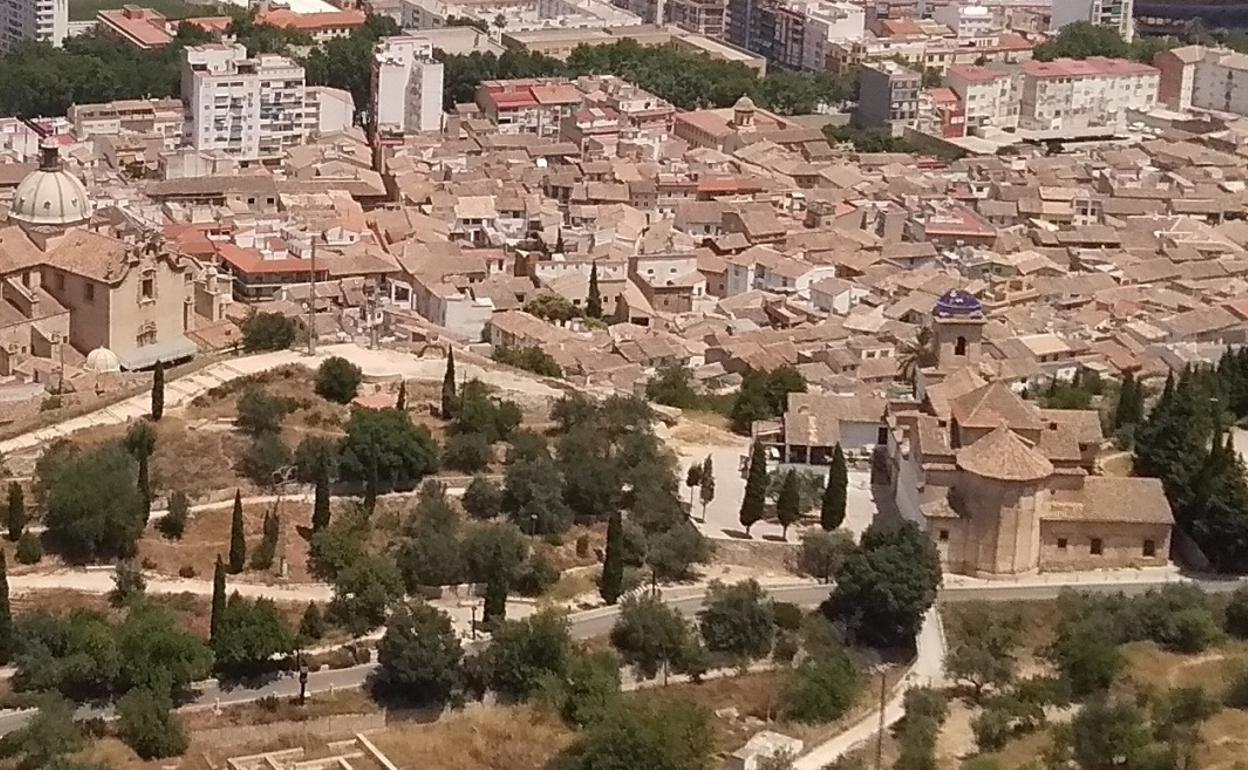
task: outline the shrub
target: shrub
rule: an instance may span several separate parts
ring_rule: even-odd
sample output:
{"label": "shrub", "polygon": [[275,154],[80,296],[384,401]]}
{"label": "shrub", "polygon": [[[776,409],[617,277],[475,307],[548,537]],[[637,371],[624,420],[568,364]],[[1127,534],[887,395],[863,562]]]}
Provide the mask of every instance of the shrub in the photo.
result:
{"label": "shrub", "polygon": [[344,404],[350,403],[355,397],[363,378],[361,369],[344,358],[336,356],[327,359],[318,367],[315,383],[315,392],[326,399]]}
{"label": "shrub", "polygon": [[487,437],[480,433],[466,433],[454,435],[448,438],[443,450],[442,461],[445,467],[469,473],[475,473],[487,467],[492,457],[492,447]]}
{"label": "shrub", "polygon": [[480,519],[491,519],[497,516],[501,510],[502,498],[502,490],[496,483],[482,476],[474,476],[466,489],[461,502],[465,511],[475,518]]}
{"label": "shrub", "polygon": [[31,565],[39,563],[43,557],[43,550],[42,545],[38,536],[28,530],[21,537],[16,545],[15,556],[18,562],[25,565]]}
{"label": "shrub", "polygon": [[827,723],[843,715],[856,698],[859,686],[857,674],[852,663],[844,652],[815,659],[808,659],[789,675],[784,687],[783,701],[786,713],[795,720],[808,723]]}
{"label": "shrub", "polygon": [[590,552],[590,546],[589,537],[583,534],[578,536],[575,542],[575,553],[578,558],[587,558]]}
{"label": "shrub", "polygon": [[159,519],[156,524],[157,529],[166,537],[172,539],[179,539],[183,536],[189,513],[189,501],[186,494],[180,491],[175,491],[169,495],[167,514]]}
{"label": "shrub", "polygon": [[794,604],[786,602],[774,602],[773,607],[774,617],[777,628],[788,631],[795,631],[802,627],[804,613],[800,607]]}
{"label": "shrub", "polygon": [[244,351],[251,352],[267,350],[280,350],[290,347],[296,339],[296,325],[294,321],[278,313],[258,312],[248,316],[241,325]]}
{"label": "shrub", "polygon": [[291,451],[277,433],[263,433],[255,437],[242,458],[242,469],[247,476],[260,485],[274,484],[276,472],[291,463]]}
{"label": "shrub", "polygon": [[180,577],[189,579],[195,577],[197,573],[196,569],[190,565],[184,565],[179,568],[178,573]]}
{"label": "shrub", "polygon": [[517,591],[524,596],[539,596],[556,583],[560,576],[560,572],[551,562],[543,551],[538,550],[533,553],[528,562],[517,576],[514,584]]}
{"label": "shrub", "polygon": [[245,432],[254,435],[277,432],[287,412],[287,405],[283,399],[270,395],[258,387],[248,386],[238,398],[236,409],[236,425]]}
{"label": "shrub", "polygon": [[1233,677],[1224,698],[1224,702],[1226,706],[1237,709],[1248,709],[1248,668],[1241,668]]}

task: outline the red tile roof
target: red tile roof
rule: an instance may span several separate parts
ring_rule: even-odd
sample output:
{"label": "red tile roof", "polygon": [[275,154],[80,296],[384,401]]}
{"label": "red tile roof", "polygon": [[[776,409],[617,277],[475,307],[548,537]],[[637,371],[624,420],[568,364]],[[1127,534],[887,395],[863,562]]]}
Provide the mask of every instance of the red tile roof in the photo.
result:
{"label": "red tile roof", "polygon": [[1069,78],[1119,76],[1133,76],[1153,74],[1159,74],[1159,70],[1148,65],[1124,59],[1112,59],[1104,57],[1090,57],[1084,60],[1058,59],[1049,62],[1027,61],[1022,63],[1022,70],[1029,76],[1040,78]]}
{"label": "red tile roof", "polygon": [[287,9],[273,9],[257,16],[258,22],[275,26],[310,31],[335,28],[352,28],[364,26],[366,15],[359,11],[349,10],[304,14],[295,13]]}

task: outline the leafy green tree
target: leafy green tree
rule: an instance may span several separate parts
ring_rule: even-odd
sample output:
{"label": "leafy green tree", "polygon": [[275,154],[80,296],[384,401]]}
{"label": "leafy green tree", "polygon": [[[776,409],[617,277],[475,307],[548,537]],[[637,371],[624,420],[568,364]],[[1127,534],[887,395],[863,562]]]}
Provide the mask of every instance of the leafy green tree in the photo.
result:
{"label": "leafy green tree", "polygon": [[652,570],[656,578],[666,580],[686,580],[694,577],[693,566],[710,562],[713,551],[710,540],[703,536],[690,521],[681,521],[666,529],[650,535],[645,544],[645,562]]}
{"label": "leafy green tree", "polygon": [[894,766],[895,770],[935,770],[937,765],[935,751],[940,727],[947,715],[947,703],[941,692],[927,688],[910,688],[904,696],[904,715],[899,732],[900,755]]}
{"label": "leafy green tree", "polygon": [[307,606],[301,618],[298,634],[300,639],[310,641],[319,640],[325,635],[327,628],[325,620],[318,604],[314,601],[310,601]]}
{"label": "leafy green tree", "polygon": [[1062,27],[1056,36],[1035,48],[1034,58],[1040,61],[1051,61],[1058,58],[1084,59],[1094,56],[1102,56],[1110,58],[1127,58],[1129,54],[1129,46],[1115,29],[1081,21]]}
{"label": "leafy green tree", "polygon": [[854,702],[860,687],[855,667],[846,654],[841,651],[835,654],[808,658],[788,674],[783,689],[782,699],[785,712],[790,718],[802,722],[816,724],[831,722],[843,716]]}
{"label": "leafy green tree", "polygon": [[210,643],[215,642],[218,633],[220,622],[223,617],[227,601],[226,588],[226,568],[219,554],[214,562],[213,589],[210,614]]}
{"label": "leafy green tree", "polygon": [[53,693],[45,692],[36,698],[36,712],[26,724],[0,739],[0,756],[18,758],[17,767],[21,770],[40,770],[54,766],[57,760],[79,751],[87,745],[87,740],[74,720],[74,705],[66,699]]}
{"label": "leafy green tree", "polygon": [[235,592],[230,597],[218,622],[213,647],[216,669],[230,678],[253,676],[270,668],[273,656],[289,654],[293,650],[294,638],[274,603],[267,599],[248,600]]}
{"label": "leafy green tree", "polygon": [[237,400],[236,425],[245,432],[253,436],[279,432],[282,422],[287,412],[287,405],[283,399],[269,394],[258,386],[247,386]]}
{"label": "leafy green tree", "polygon": [[1230,597],[1224,610],[1224,627],[1226,632],[1236,638],[1243,639],[1248,638],[1248,587],[1239,587]]}
{"label": "leafy green tree", "polygon": [[397,604],[387,623],[385,633],[378,645],[379,684],[385,689],[422,704],[439,704],[447,702],[463,685],[462,661],[463,652],[448,615],[419,600]]}
{"label": "leafy green tree", "polygon": [[112,688],[116,693],[142,687],[177,695],[187,692],[193,683],[206,677],[212,669],[213,656],[209,647],[182,626],[169,610],[151,603],[143,603],[133,607],[114,633],[120,662],[117,680]]}
{"label": "leafy green tree", "polygon": [[328,400],[347,405],[354,399],[363,378],[362,369],[341,356],[331,356],[322,362],[317,370],[315,380],[315,392]]}
{"label": "leafy green tree", "polygon": [[392,559],[382,555],[367,554],[339,571],[334,580],[334,595],[329,608],[331,617],[354,635],[359,635],[384,624],[388,606],[395,600],[403,595],[403,586],[400,572]]}
{"label": "leafy green tree", "polygon": [[529,300],[524,307],[524,311],[551,323],[564,323],[581,316],[581,310],[572,304],[572,302],[562,295],[551,292],[543,292]]}
{"label": "leafy green tree", "polygon": [[776,507],[778,521],[782,527],[782,538],[787,541],[787,529],[800,519],[800,504],[797,474],[791,470],[785,474],[782,489]]}
{"label": "leafy green tree", "polygon": [[543,678],[537,696],[538,700],[553,708],[568,724],[584,727],[597,722],[620,701],[620,678],[619,661],[610,652],[574,653],[568,663],[566,675],[561,677],[550,673]]}
{"label": "leafy green tree", "polygon": [[151,409],[150,413],[152,421],[158,421],[163,417],[165,394],[165,367],[163,361],[158,359],[155,364],[153,370],[153,381],[151,393]]}
{"label": "leafy green tree", "polygon": [[714,731],[710,713],[704,706],[675,700],[648,699],[621,702],[588,728],[582,742],[579,760],[580,770],[634,770],[645,767],[649,770],[708,770],[712,765],[714,746]]}
{"label": "leafy green tree", "polygon": [[502,500],[502,511],[507,515],[523,530],[531,534],[546,534],[563,532],[572,524],[572,513],[563,498],[563,480],[557,466],[548,455],[522,458],[510,463],[505,472]]}
{"label": "leafy green tree", "polygon": [[591,264],[591,268],[586,306],[586,316],[593,319],[601,319],[603,314],[602,300],[598,280],[598,273],[597,262],[595,261]]}
{"label": "leafy green tree", "polygon": [[447,498],[444,485],[430,480],[422,486],[417,504],[406,526],[407,537],[400,550],[399,565],[408,588],[414,591],[423,586],[451,585],[464,582],[466,570],[463,559],[464,551],[459,544],[459,517]]}
{"label": "leafy green tree", "polygon": [[124,445],[137,462],[137,476],[136,483],[143,502],[145,524],[150,511],[152,492],[149,471],[149,464],[150,458],[154,451],[156,440],[156,432],[147,421],[141,420],[131,425],[127,432],[124,441]]}
{"label": "leafy green tree", "polygon": [[368,552],[371,527],[368,511],[357,505],[352,505],[336,515],[328,526],[313,535],[310,550],[310,561],[315,573],[325,579],[332,579],[348,566],[361,558]]}
{"label": "leafy green tree", "polygon": [[135,481],[136,471],[132,458],[120,447],[107,446],[78,453],[64,463],[48,490],[45,520],[49,536],[67,557],[78,561],[131,556],[144,527],[144,505]]}
{"label": "leafy green tree", "polygon": [[599,589],[603,600],[610,604],[615,604],[623,590],[624,566],[624,554],[623,523],[621,511],[616,511],[611,514],[608,524],[605,555]]}
{"label": "leafy green tree", "polygon": [[172,711],[173,705],[168,695],[145,688],[136,688],[122,697],[117,703],[118,735],[142,759],[159,759],[177,756],[184,753],[190,743],[177,715]]}
{"label": "leafy green tree", "polygon": [[17,544],[15,551],[15,557],[19,563],[26,565],[30,565],[39,563],[43,556],[43,548],[39,537],[30,531],[26,531],[22,535]]}
{"label": "leafy green tree", "polygon": [[508,439],[521,423],[523,415],[518,405],[512,401],[500,399],[494,395],[491,388],[479,379],[473,378],[464,383],[460,390],[452,430],[458,434],[481,434],[489,444]]}
{"label": "leafy green tree", "polygon": [[402,33],[394,20],[384,15],[370,14],[363,25],[346,37],[335,38],[313,49],[304,63],[309,85],[323,85],[350,91],[356,105],[370,105],[372,98],[372,84],[368,68],[375,45],[381,37],[397,35]]}
{"label": "leafy green tree", "polygon": [[508,522],[487,522],[472,525],[465,531],[462,541],[463,558],[468,580],[475,582],[487,582],[491,575],[498,573],[510,584],[516,579],[529,555],[529,543],[516,526]]}
{"label": "leafy green tree", "polygon": [[110,603],[117,607],[125,606],[142,599],[146,588],[146,581],[139,566],[131,560],[122,560],[116,564],[113,577],[114,587],[109,595]]}
{"label": "leafy green tree", "polygon": [[1150,752],[1152,739],[1144,712],[1134,704],[1124,701],[1108,701],[1102,698],[1095,698],[1078,711],[1072,722],[1072,746],[1074,757],[1079,766],[1091,770],[1108,770],[1115,767],[1144,767]]}
{"label": "leafy green tree", "polygon": [[26,513],[23,488],[19,482],[13,480],[8,486],[7,508],[6,521],[9,540],[15,542],[19,540],[25,529],[27,517]]}
{"label": "leafy green tree", "polygon": [[469,473],[476,473],[487,468],[493,456],[492,447],[488,437],[480,433],[461,433],[449,437],[443,449],[441,460],[444,467]]}
{"label": "leafy green tree", "polygon": [[763,517],[766,499],[767,473],[765,452],[760,442],[755,442],[752,449],[745,489],[740,510],[739,519],[748,536],[753,525]]}
{"label": "leafy green tree", "polygon": [[941,582],[940,560],[932,540],[911,522],[905,522],[890,529],[875,523],[862,535],[860,548],[846,559],[836,576],[837,585],[824,608],[830,619],[841,621],[855,640],[879,646],[898,646],[911,643],[918,631],[924,615],[934,602]]}
{"label": "leafy green tree", "polygon": [[650,679],[678,662],[691,643],[689,625],[683,617],[650,594],[627,597],[622,604],[620,613],[610,633],[610,640],[625,662],[633,667],[638,675]]}
{"label": "leafy green tree", "polygon": [[320,476],[325,475],[330,482],[338,474],[338,447],[336,441],[327,437],[314,435],[303,438],[295,449],[293,457],[296,478],[301,482],[315,483]]}
{"label": "leafy green tree", "polygon": [[475,518],[480,519],[492,519],[500,513],[502,504],[502,491],[496,483],[481,475],[475,475],[465,490],[461,501],[465,511]]}
{"label": "leafy green tree", "polygon": [[971,687],[978,699],[988,687],[999,690],[1012,683],[1016,664],[1016,651],[1020,641],[1021,619],[1017,616],[1005,621],[989,616],[981,607],[974,606],[964,609],[955,616],[956,637],[962,640],[946,652],[946,669],[950,677]]}
{"label": "leafy green tree", "polygon": [[449,420],[454,418],[458,411],[458,400],[453,348],[448,347],[441,394],[441,412],[443,419]]}
{"label": "leafy green tree", "polygon": [[241,325],[244,351],[255,352],[270,350],[280,350],[288,348],[294,343],[296,336],[296,325],[294,321],[278,313],[266,312],[257,312],[249,315]]}
{"label": "leafy green tree", "polygon": [[416,482],[437,468],[437,447],[427,428],[414,425],[406,412],[388,409],[378,411],[354,409],[346,425],[346,436],[340,445],[342,478],[367,481],[373,472],[376,478],[390,485]]}
{"label": "leafy green tree", "polygon": [[701,635],[709,651],[726,653],[742,659],[755,659],[764,657],[770,653],[775,631],[775,619],[771,600],[767,598],[760,585],[752,579],[728,586],[715,580],[708,587],[704,606],[698,615]]}
{"label": "leafy green tree", "polygon": [[494,361],[528,371],[540,376],[558,378],[563,376],[562,368],[554,358],[537,346],[514,347],[498,346],[492,352],[491,356]]}
{"label": "leafy green tree", "polygon": [[490,689],[506,697],[525,699],[537,691],[544,675],[565,676],[572,654],[572,644],[566,619],[555,611],[546,608],[522,620],[502,622],[495,627],[491,644],[482,654],[481,666],[486,684]]}
{"label": "leafy green tree", "polygon": [[234,574],[242,573],[246,562],[246,546],[242,499],[240,490],[236,489],[236,493],[232,510],[228,561],[229,571]]}
{"label": "leafy green tree", "polygon": [[840,527],[844,520],[847,506],[848,474],[847,464],[839,441],[835,446],[824,495],[822,499],[820,523],[824,531],[831,531]]}
{"label": "leafy green tree", "polygon": [[856,548],[851,535],[843,531],[809,530],[802,534],[801,544],[797,556],[797,564],[800,571],[825,583],[829,583]]}
{"label": "leafy green tree", "polygon": [[178,541],[183,536],[189,515],[189,499],[183,491],[174,491],[168,495],[168,509],[165,515],[157,521],[156,527],[165,537]]}
{"label": "leafy green tree", "polygon": [[1118,646],[1114,631],[1110,626],[1107,618],[1094,616],[1085,618],[1061,628],[1052,650],[1058,669],[1074,696],[1084,696],[1108,689],[1125,664],[1125,660]]}
{"label": "leafy green tree", "polygon": [[278,474],[291,465],[292,457],[289,448],[277,432],[266,432],[255,436],[242,457],[241,468],[248,477],[260,486],[272,486],[280,479]]}
{"label": "leafy green tree", "polygon": [[692,373],[687,367],[677,364],[673,364],[660,367],[646,385],[646,398],[654,402],[682,409],[696,409],[701,406],[702,400],[694,389]]}

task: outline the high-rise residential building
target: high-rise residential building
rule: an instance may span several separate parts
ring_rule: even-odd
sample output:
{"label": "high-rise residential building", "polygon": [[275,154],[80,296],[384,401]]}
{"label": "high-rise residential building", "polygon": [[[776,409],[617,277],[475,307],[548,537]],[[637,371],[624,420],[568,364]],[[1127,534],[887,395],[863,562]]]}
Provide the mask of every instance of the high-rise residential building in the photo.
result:
{"label": "high-rise residential building", "polygon": [[727,4],[726,0],[665,0],[665,21],[670,24],[674,24],[685,30],[709,37],[720,38],[724,35]]}
{"label": "high-rise residential building", "polygon": [[729,0],[726,39],[733,44],[764,56],[771,63],[786,69],[821,72],[827,69],[830,46],[833,42],[862,39],[865,29],[865,11],[863,6],[847,2],[834,2],[830,0]]}
{"label": "high-rise residential building", "polygon": [[860,95],[858,107],[853,117],[854,123],[861,128],[883,128],[896,137],[902,135],[906,127],[915,127],[917,123],[919,94],[922,78],[920,73],[892,61],[885,61],[865,65],[861,68],[859,85]]}
{"label": "high-rise residential building", "polygon": [[30,41],[46,42],[58,47],[62,45],[68,33],[68,0],[0,0],[0,51],[8,50],[23,42]]}
{"label": "high-rise residential building", "polygon": [[278,159],[289,149],[302,143],[307,133],[305,102],[305,73],[303,67],[285,56],[265,54],[249,58],[245,47],[238,44],[209,44],[185,48],[182,70],[182,99],[187,108],[187,143],[198,150],[219,150],[244,161]]}
{"label": "high-rise residential building", "polygon": [[372,107],[375,131],[380,135],[390,135],[441,130],[442,120],[443,64],[433,59],[433,46],[428,38],[421,36],[395,36],[382,39],[375,48],[372,63],[373,102]]}
{"label": "high-rise residential building", "polygon": [[1023,76],[1020,96],[1019,129],[1043,136],[1087,136],[1120,133],[1125,129],[1128,111],[1146,112],[1156,107],[1161,73],[1156,68],[1129,60],[1090,57],[1085,60],[1059,59],[1047,62],[1031,61],[1020,64]]}
{"label": "high-rise residential building", "polygon": [[1243,116],[1248,114],[1248,55],[1223,48],[1211,48],[1194,45],[1171,49],[1155,56],[1154,64],[1160,71],[1159,100],[1171,109],[1211,111]]}
{"label": "high-rise residential building", "polygon": [[1115,29],[1128,42],[1132,40],[1134,35],[1133,14],[1134,0],[1053,0],[1051,16],[1051,28],[1055,30],[1076,22],[1088,22],[1094,25]]}

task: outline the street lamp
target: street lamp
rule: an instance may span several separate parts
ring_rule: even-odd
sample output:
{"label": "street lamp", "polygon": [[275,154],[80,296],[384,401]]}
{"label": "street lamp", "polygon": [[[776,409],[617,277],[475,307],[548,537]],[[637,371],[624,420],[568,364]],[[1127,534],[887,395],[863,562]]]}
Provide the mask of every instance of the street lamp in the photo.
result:
{"label": "street lamp", "polygon": [[308,667],[301,650],[298,656],[298,673],[300,687],[299,702],[301,706],[306,705],[307,695],[307,686],[309,675]]}

